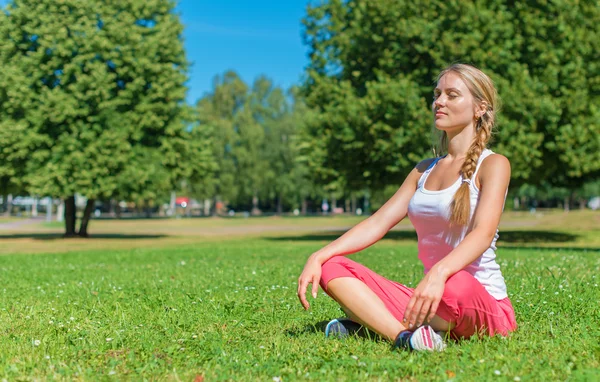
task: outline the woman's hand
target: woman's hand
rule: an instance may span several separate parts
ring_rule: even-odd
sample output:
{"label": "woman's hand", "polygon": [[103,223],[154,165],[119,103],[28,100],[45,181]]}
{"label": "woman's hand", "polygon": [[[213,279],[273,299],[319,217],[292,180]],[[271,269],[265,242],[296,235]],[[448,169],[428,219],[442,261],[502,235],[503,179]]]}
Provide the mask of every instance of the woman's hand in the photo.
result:
{"label": "woman's hand", "polygon": [[404,323],[408,323],[408,328],[410,329],[418,327],[424,323],[433,320],[444,292],[446,279],[440,276],[436,276],[430,271],[417,286],[407,306],[404,316]]}
{"label": "woman's hand", "polygon": [[297,291],[299,299],[305,310],[308,310],[310,306],[306,298],[306,294],[308,286],[308,284],[312,283],[312,295],[315,299],[317,296],[318,289],[321,276],[321,265],[318,260],[311,256],[308,260],[298,280],[298,291]]}

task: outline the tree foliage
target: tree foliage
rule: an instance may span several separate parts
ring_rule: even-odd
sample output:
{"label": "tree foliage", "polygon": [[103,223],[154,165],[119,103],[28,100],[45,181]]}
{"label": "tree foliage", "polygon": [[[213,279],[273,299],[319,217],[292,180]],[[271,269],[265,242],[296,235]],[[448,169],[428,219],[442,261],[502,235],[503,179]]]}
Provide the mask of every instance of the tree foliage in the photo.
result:
{"label": "tree foliage", "polygon": [[313,193],[306,166],[298,161],[299,133],[304,115],[307,111],[296,90],[286,93],[265,76],[259,76],[250,87],[234,72],[230,71],[215,78],[213,90],[197,102],[197,112],[200,125],[209,128],[213,131],[214,143],[213,151],[219,167],[214,184],[211,190],[214,198],[242,208],[252,208],[257,214],[260,200],[274,201],[277,212],[282,212],[284,204],[296,207],[300,206],[302,200]]}
{"label": "tree foliage", "polygon": [[428,131],[433,123],[430,107],[435,78],[442,69],[454,61],[473,64],[488,73],[496,83],[503,102],[494,148],[510,158],[513,170],[513,184],[549,182],[558,185],[577,187],[588,176],[600,172],[600,33],[597,26],[600,21],[600,8],[596,1],[561,0],[549,2],[521,2],[492,0],[415,2],[403,0],[329,0],[309,8],[305,20],[305,40],[310,48],[310,60],[305,87],[308,105],[319,112],[309,126],[311,165],[326,183],[342,176],[353,189],[369,186],[381,188],[383,184],[401,179],[417,161],[428,155]]}
{"label": "tree foliage", "polygon": [[[88,205],[98,198],[129,197],[152,199],[167,191],[180,179],[207,173],[212,167],[206,144],[189,139],[190,132],[185,123],[188,115],[184,103],[187,66],[181,36],[183,27],[173,9],[174,3],[168,0],[109,0],[101,2],[89,0],[13,0],[0,15],[0,66],[0,127],[0,176],[34,194],[64,198],[71,203],[74,194],[78,193],[88,198]],[[74,223],[67,217],[67,235],[75,234]],[[67,205],[67,213],[74,215],[74,206]],[[86,235],[86,221],[79,234]]]}

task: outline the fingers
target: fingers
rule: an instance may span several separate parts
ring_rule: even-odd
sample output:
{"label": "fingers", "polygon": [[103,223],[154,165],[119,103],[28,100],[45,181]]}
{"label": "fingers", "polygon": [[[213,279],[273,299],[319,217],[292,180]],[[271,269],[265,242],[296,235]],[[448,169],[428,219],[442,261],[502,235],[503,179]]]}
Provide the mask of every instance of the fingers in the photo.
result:
{"label": "fingers", "polygon": [[417,300],[417,299],[413,293],[413,295],[407,305],[406,309],[404,313],[403,323],[410,329],[411,327],[411,320],[410,320],[412,313],[413,308]]}
{"label": "fingers", "polygon": [[320,277],[319,277],[315,275],[312,281],[312,294],[313,298],[317,298],[318,289],[319,287],[319,283]]}
{"label": "fingers", "polygon": [[427,320],[429,323],[435,316],[437,312],[437,310],[439,306],[440,300],[438,299],[436,299],[432,304],[430,311],[429,318],[428,316]]}
{"label": "fingers", "polygon": [[414,293],[407,306],[404,316],[403,322],[408,325],[408,329],[412,329],[432,320],[436,313],[439,305],[439,300],[432,297],[415,294]]}
{"label": "fingers", "polygon": [[425,319],[428,315],[431,306],[431,302],[430,300],[425,298],[426,299],[422,299],[423,302],[420,309],[417,311],[415,323],[417,324],[414,326],[418,327],[422,325]]}
{"label": "fingers", "polygon": [[308,282],[301,279],[299,280],[298,293],[298,297],[301,303],[305,310],[308,310],[310,306],[306,298],[306,292],[308,284]]}
{"label": "fingers", "polygon": [[420,311],[422,307],[423,303],[423,299],[418,297],[414,297],[414,302],[411,309],[409,311],[408,309],[408,314],[404,317],[407,317],[408,324],[408,328],[411,329],[415,327],[418,314]]}

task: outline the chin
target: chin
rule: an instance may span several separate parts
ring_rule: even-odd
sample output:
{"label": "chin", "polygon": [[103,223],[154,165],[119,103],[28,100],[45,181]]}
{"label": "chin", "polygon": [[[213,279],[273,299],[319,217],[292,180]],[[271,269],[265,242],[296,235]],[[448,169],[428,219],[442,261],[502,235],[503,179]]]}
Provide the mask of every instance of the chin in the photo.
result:
{"label": "chin", "polygon": [[437,130],[443,131],[447,131],[452,126],[449,126],[446,124],[440,121],[435,121],[434,125]]}

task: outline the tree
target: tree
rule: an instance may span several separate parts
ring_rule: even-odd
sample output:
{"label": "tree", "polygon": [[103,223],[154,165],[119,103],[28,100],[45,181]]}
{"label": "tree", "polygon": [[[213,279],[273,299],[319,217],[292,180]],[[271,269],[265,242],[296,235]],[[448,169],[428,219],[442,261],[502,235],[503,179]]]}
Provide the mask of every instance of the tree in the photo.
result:
{"label": "tree", "polygon": [[236,200],[239,190],[236,180],[237,162],[235,149],[238,135],[235,124],[235,119],[246,103],[248,88],[235,72],[229,71],[222,76],[216,76],[213,82],[213,92],[206,95],[197,102],[196,111],[199,126],[212,130],[212,149],[217,167],[214,180],[210,185],[204,184],[200,185],[196,184],[192,187],[197,189],[204,188],[207,196],[214,197],[212,214],[216,215],[216,205],[223,200]]}
{"label": "tree", "polygon": [[307,103],[317,114],[308,127],[311,166],[325,183],[342,176],[353,191],[365,187],[381,188],[383,184],[398,182],[428,152],[427,132],[433,121],[430,111],[433,86],[437,73],[449,64],[458,61],[474,64],[489,74],[496,83],[504,103],[499,122],[500,129],[495,139],[496,150],[509,156],[513,170],[513,186],[528,182],[538,184],[546,179],[557,185],[576,187],[589,175],[597,173],[600,168],[600,127],[598,123],[600,94],[600,33],[595,26],[600,22],[600,9],[595,1],[520,2],[493,0],[472,2],[446,1],[414,2],[403,0],[330,0],[308,8],[305,24],[305,40],[310,49],[310,60],[305,87]]}
{"label": "tree", "polygon": [[292,208],[299,208],[306,214],[306,199],[319,193],[316,189],[308,168],[300,156],[300,150],[302,139],[301,133],[305,119],[310,111],[306,108],[298,88],[291,88],[286,95],[281,88],[273,88],[268,99],[265,103],[270,111],[264,118],[265,138],[264,150],[265,162],[269,164],[266,177],[266,190],[270,199],[274,199],[275,210],[277,214],[283,213],[284,205],[288,205]]}
{"label": "tree", "polygon": [[[181,37],[183,27],[174,11],[174,3],[168,0],[110,0],[102,2],[87,0],[67,0],[60,2],[48,0],[13,0],[0,15],[0,60],[3,70],[0,74],[0,141],[6,144],[0,159],[9,161],[15,170],[9,177],[13,183],[22,182],[31,193],[65,198],[66,236],[86,236],[88,222],[96,199],[145,194],[145,198],[156,196],[147,193],[166,189],[179,178],[208,170],[210,165],[205,145],[192,145],[186,130],[184,100],[187,65]],[[88,199],[79,231],[75,229],[75,193],[79,193]],[[187,165],[187,159],[203,157],[192,172]]]}
{"label": "tree", "polygon": [[259,199],[276,199],[277,211],[281,213],[284,199],[288,198],[293,199],[292,194],[302,188],[291,181],[300,175],[294,171],[300,164],[296,162],[293,144],[299,125],[299,115],[294,113],[294,107],[282,89],[274,86],[271,80],[260,75],[249,88],[234,72],[228,71],[224,75],[215,78],[213,91],[198,101],[197,110],[200,125],[211,127],[214,135],[214,152],[219,165],[216,183],[214,187],[215,203],[222,198],[232,204],[243,208],[250,206],[254,214],[259,213]]}

